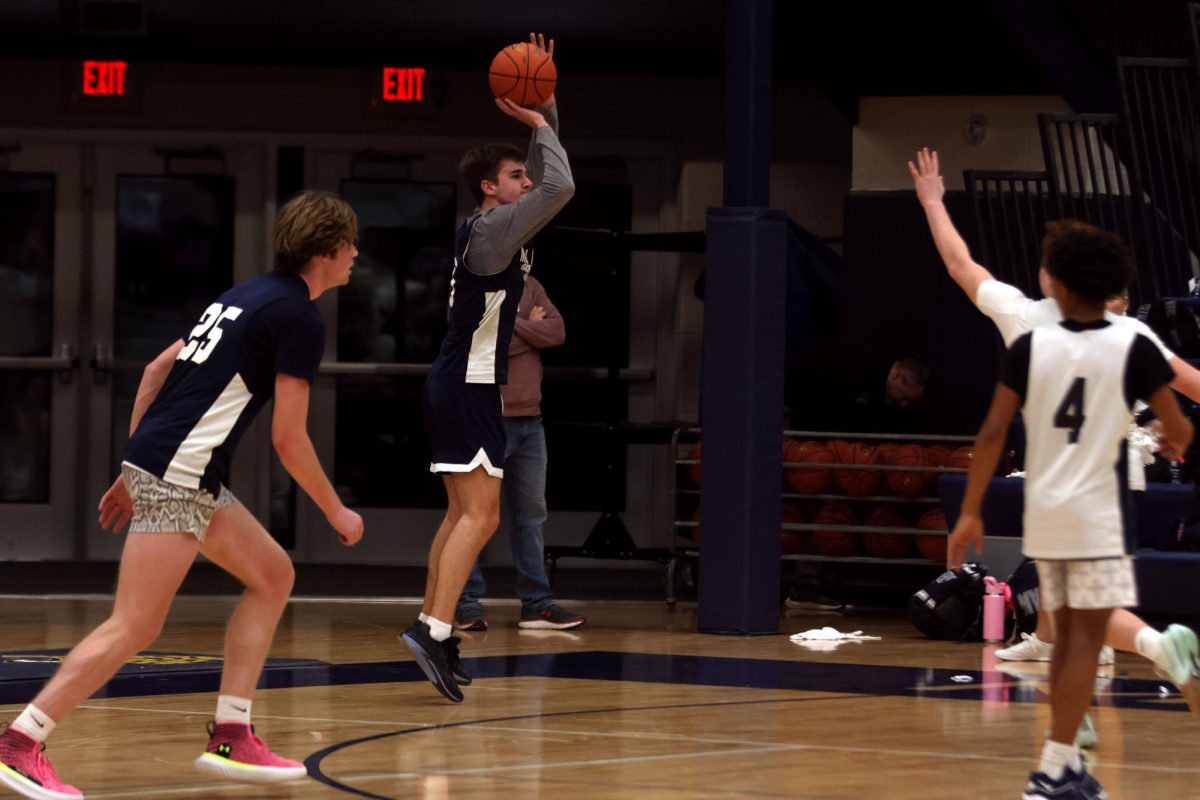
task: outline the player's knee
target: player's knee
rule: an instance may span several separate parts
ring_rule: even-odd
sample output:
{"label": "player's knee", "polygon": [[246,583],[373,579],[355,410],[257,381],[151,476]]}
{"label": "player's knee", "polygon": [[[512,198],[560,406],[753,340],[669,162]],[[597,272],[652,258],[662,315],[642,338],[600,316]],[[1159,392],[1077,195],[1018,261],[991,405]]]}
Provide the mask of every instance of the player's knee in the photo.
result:
{"label": "player's knee", "polygon": [[263,573],[263,590],[283,601],[290,597],[295,581],[295,569],[289,558],[276,559]]}
{"label": "player's knee", "polygon": [[131,653],[135,653],[151,645],[160,635],[165,621],[165,614],[151,614],[144,612],[115,616],[112,621],[117,626],[119,638],[123,649]]}

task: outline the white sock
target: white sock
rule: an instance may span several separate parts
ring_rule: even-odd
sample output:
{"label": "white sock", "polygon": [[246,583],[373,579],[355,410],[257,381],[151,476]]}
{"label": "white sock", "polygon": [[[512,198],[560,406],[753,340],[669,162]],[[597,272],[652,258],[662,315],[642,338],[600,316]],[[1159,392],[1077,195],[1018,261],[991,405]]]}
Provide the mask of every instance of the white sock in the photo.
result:
{"label": "white sock", "polygon": [[249,698],[245,698],[229,695],[218,695],[215,719],[216,724],[235,723],[249,725],[251,721],[251,706],[252,702]]}
{"label": "white sock", "polygon": [[421,611],[418,616],[418,621],[422,622],[424,623],[428,621],[429,615]]}
{"label": "white sock", "polygon": [[1065,769],[1069,768],[1078,773],[1082,768],[1082,764],[1078,749],[1072,744],[1062,743],[1047,739],[1044,745],[1038,770],[1052,779],[1057,780],[1061,778]]}
{"label": "white sock", "polygon": [[1162,633],[1148,626],[1138,632],[1135,638],[1135,645],[1137,652],[1158,665],[1162,656]]}
{"label": "white sock", "polygon": [[40,743],[44,741],[56,727],[56,722],[45,713],[32,704],[29,704],[11,725]]}
{"label": "white sock", "polygon": [[430,616],[426,621],[430,629],[431,637],[434,641],[440,642],[449,638],[452,632],[452,626],[449,624],[436,619]]}

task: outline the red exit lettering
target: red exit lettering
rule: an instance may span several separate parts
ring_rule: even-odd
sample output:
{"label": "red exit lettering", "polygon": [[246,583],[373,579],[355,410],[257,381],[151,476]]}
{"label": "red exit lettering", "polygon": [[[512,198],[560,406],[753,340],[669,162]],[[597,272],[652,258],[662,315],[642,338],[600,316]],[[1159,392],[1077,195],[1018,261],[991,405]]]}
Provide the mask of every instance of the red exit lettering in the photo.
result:
{"label": "red exit lettering", "polygon": [[382,68],[382,94],[383,100],[391,102],[423,102],[423,80],[426,70],[422,68],[407,68],[386,67]]}
{"label": "red exit lettering", "polygon": [[125,91],[125,74],[128,63],[117,61],[83,61],[82,90],[84,95],[124,96]]}

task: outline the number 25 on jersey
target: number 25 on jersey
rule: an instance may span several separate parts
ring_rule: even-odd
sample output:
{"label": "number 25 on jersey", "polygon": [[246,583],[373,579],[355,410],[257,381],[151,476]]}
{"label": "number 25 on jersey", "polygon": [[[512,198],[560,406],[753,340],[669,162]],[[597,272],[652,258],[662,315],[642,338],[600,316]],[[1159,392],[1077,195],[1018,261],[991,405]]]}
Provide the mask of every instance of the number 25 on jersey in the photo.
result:
{"label": "number 25 on jersey", "polygon": [[233,306],[224,307],[218,303],[213,303],[206,309],[198,323],[190,332],[187,343],[177,356],[178,361],[191,361],[197,364],[205,362],[219,343],[222,335],[221,324],[227,320],[236,320],[240,315],[243,309]]}

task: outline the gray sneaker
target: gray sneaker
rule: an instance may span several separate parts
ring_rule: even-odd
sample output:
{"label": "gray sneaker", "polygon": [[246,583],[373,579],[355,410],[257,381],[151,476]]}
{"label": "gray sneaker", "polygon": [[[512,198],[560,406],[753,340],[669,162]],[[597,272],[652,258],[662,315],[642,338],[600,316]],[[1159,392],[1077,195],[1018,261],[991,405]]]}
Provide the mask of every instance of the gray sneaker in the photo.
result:
{"label": "gray sneaker", "polygon": [[562,630],[574,628],[582,625],[587,621],[584,616],[570,613],[553,603],[543,608],[534,610],[535,609],[522,608],[521,617],[518,624],[520,628],[529,629],[547,629]]}
{"label": "gray sneaker", "polygon": [[1158,665],[1156,672],[1176,685],[1193,713],[1200,715],[1200,650],[1195,633],[1188,627],[1173,623],[1163,632],[1162,651],[1162,660]]}

